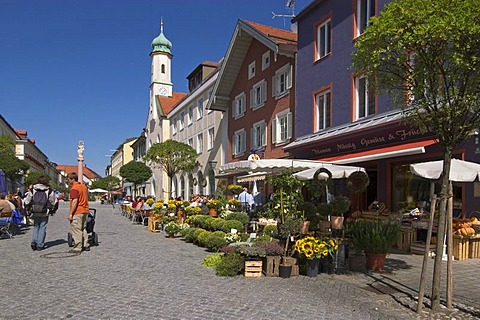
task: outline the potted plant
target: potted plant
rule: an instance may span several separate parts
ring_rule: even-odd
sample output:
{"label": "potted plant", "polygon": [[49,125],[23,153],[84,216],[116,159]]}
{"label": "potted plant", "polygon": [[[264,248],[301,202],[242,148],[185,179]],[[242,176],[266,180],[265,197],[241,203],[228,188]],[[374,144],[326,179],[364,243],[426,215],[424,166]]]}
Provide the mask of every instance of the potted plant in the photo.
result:
{"label": "potted plant", "polygon": [[217,199],[213,199],[212,197],[206,204],[209,209],[209,215],[213,217],[216,217],[218,213],[218,210],[220,210],[222,206],[221,201]]}
{"label": "potted plant", "polygon": [[365,252],[367,260],[367,268],[374,271],[383,270],[385,258],[391,248],[397,241],[400,236],[400,224],[396,221],[387,221],[379,219],[358,219],[349,224],[349,232],[351,236],[351,244],[358,250],[362,250]]}
{"label": "potted plant", "polygon": [[181,231],[181,227],[177,224],[174,222],[169,222],[165,227],[165,233],[169,236],[167,237],[172,238],[176,235],[175,234]]}
{"label": "potted plant", "polygon": [[351,203],[348,197],[344,196],[338,196],[334,198],[333,198],[328,205],[330,206],[331,210],[331,225],[332,229],[342,229],[343,227],[344,216],[343,215],[350,210]]}
{"label": "potted plant", "polygon": [[310,277],[315,277],[319,273],[320,261],[321,259],[326,260],[332,257],[338,248],[338,244],[335,239],[327,238],[322,239],[311,236],[307,236],[296,241],[294,248],[295,251],[299,253],[300,257],[306,259],[307,263],[307,270],[306,275]]}
{"label": "potted plant", "polygon": [[234,195],[238,195],[239,194],[243,191],[243,186],[239,185],[231,184],[227,186],[227,190]]}

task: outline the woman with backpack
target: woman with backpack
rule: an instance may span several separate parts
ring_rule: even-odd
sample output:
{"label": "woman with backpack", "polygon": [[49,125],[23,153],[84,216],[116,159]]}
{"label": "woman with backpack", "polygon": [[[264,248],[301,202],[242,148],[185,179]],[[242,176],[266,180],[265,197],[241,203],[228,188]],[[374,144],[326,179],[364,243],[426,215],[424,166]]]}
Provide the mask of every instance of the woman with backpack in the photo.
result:
{"label": "woman with backpack", "polygon": [[33,225],[33,230],[31,246],[32,250],[43,250],[45,246],[46,231],[49,217],[49,211],[53,210],[55,199],[55,195],[53,191],[49,186],[50,178],[48,175],[42,175],[37,178],[37,183],[33,185],[32,189],[29,190],[25,199],[25,205],[30,211],[34,222]]}

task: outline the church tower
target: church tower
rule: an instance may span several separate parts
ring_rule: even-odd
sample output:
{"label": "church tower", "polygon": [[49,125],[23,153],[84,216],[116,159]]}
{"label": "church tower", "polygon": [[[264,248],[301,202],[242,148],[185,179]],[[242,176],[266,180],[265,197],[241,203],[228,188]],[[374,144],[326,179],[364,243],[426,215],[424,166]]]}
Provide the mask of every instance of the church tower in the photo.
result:
{"label": "church tower", "polygon": [[153,101],[155,96],[158,95],[168,97],[172,97],[173,87],[171,80],[171,60],[173,56],[171,52],[172,43],[166,38],[163,32],[163,19],[161,19],[160,33],[152,42],[152,51],[150,54],[151,58],[152,56],[151,69],[150,100]]}

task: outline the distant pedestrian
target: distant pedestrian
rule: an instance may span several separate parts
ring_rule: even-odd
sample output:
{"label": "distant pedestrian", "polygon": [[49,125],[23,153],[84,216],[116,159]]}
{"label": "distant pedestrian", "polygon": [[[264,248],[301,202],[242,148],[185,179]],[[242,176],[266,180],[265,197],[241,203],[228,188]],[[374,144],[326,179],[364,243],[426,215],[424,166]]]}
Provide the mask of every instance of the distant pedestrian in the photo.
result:
{"label": "distant pedestrian", "polygon": [[252,214],[255,202],[253,196],[248,192],[248,188],[244,187],[242,192],[239,194],[238,199],[240,201],[240,205],[243,212],[245,212],[252,218],[251,214]]}
{"label": "distant pedestrian", "polygon": [[68,218],[70,225],[71,232],[74,242],[74,247],[68,252],[75,253],[80,253],[83,251],[89,251],[88,236],[86,229],[87,218],[89,213],[88,194],[86,186],[78,181],[78,177],[77,173],[73,172],[67,175],[67,182],[71,189],[70,192],[70,206]]}
{"label": "distant pedestrian", "polygon": [[53,214],[53,209],[56,201],[54,191],[49,187],[50,177],[47,175],[40,175],[37,180],[37,181],[27,193],[25,200],[25,206],[31,213],[31,217],[33,220],[33,229],[31,245],[31,250],[43,250],[45,247],[46,231],[49,218],[49,214]]}

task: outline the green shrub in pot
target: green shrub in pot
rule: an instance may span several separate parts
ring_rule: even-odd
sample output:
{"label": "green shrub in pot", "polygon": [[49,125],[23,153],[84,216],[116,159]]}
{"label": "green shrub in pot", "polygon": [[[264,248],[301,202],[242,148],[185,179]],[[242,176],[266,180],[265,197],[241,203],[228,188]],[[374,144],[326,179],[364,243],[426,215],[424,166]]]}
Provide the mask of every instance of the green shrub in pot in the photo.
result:
{"label": "green shrub in pot", "polygon": [[396,243],[400,236],[400,224],[398,221],[394,221],[377,219],[358,219],[348,224],[348,233],[351,237],[351,245],[357,250],[362,250],[366,253],[377,254],[381,254],[388,253],[393,245]]}

